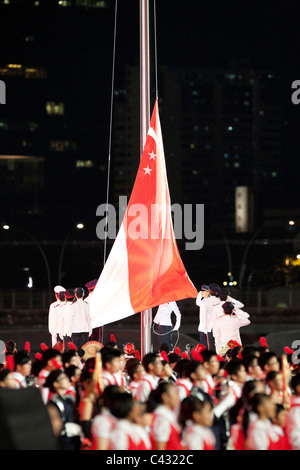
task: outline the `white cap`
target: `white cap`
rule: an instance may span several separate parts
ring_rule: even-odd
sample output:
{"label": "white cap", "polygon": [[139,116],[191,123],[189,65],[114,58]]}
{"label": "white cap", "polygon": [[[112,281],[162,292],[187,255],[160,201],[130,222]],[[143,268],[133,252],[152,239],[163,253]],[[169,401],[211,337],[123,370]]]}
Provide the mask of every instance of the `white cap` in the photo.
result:
{"label": "white cap", "polygon": [[56,293],[65,292],[66,290],[65,288],[59,285],[57,286],[55,286],[54,291]]}

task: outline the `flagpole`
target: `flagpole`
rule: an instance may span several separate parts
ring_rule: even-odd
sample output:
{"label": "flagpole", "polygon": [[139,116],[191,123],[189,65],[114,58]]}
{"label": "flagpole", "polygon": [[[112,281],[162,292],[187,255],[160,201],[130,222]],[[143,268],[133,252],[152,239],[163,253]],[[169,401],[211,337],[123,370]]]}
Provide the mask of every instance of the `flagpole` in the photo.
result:
{"label": "flagpole", "polygon": [[[140,155],[142,155],[150,122],[150,95],[149,52],[149,4],[148,0],[139,0],[140,16]],[[151,337],[152,315],[152,309],[148,309],[141,312],[141,357],[151,351]]]}

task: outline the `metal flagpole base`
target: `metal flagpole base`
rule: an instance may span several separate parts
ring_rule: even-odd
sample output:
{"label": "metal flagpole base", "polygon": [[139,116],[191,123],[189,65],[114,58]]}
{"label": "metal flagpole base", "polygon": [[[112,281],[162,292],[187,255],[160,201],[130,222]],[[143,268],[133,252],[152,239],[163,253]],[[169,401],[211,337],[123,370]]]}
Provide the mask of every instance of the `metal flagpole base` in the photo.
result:
{"label": "metal flagpole base", "polygon": [[151,334],[152,328],[152,309],[147,309],[149,310],[142,311],[141,314],[141,358],[143,358],[145,354],[151,352],[152,348]]}

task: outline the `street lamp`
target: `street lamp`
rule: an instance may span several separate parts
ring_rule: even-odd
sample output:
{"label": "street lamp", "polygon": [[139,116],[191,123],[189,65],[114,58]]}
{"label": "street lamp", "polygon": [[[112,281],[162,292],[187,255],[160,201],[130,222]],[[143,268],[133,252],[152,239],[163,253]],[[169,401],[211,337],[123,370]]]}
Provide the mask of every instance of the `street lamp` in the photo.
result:
{"label": "street lamp", "polygon": [[[68,233],[67,234],[63,243],[61,251],[59,260],[58,273],[58,281],[59,285],[61,283],[62,273],[62,267],[64,254],[67,242],[69,238],[75,227],[72,227]],[[84,224],[82,223],[77,223],[76,226],[77,229],[80,230],[84,229]]]}

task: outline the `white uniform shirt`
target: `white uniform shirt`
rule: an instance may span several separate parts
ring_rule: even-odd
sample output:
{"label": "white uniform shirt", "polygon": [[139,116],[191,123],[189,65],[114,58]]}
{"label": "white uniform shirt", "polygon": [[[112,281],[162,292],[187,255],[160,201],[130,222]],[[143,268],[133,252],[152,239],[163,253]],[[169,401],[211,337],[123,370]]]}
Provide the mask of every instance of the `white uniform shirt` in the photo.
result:
{"label": "white uniform shirt", "polygon": [[62,315],[62,332],[61,337],[62,339],[65,335],[66,336],[72,337],[73,315],[72,302],[65,302],[62,306],[61,311],[58,313]]}
{"label": "white uniform shirt", "polygon": [[55,307],[60,303],[58,300],[50,304],[49,308],[48,321],[48,330],[50,334],[54,336],[55,335],[58,333],[57,326],[58,328],[57,322],[57,318],[56,311]]}
{"label": "white uniform shirt", "polygon": [[214,324],[213,329],[213,333],[215,341],[215,345],[217,354],[220,354],[220,350],[225,347],[230,340],[236,341],[241,345],[241,339],[239,330],[242,326],[246,326],[250,324],[249,314],[240,310],[236,312],[236,315],[227,315],[225,314],[217,319]]}
{"label": "white uniform shirt", "polygon": [[16,372],[12,372],[12,375],[14,380],[16,384],[16,388],[18,389],[27,388],[27,386],[26,377],[25,377],[21,374],[20,373],[15,371]]}
{"label": "white uniform shirt", "polygon": [[214,304],[213,313],[213,321],[212,319],[213,325],[217,318],[225,314],[222,307],[225,302],[231,302],[234,306],[235,307],[235,311],[242,309],[244,306],[245,305],[241,302],[229,296],[228,296],[226,300],[227,301],[222,301],[220,300],[215,306]]}
{"label": "white uniform shirt", "polygon": [[176,323],[174,327],[174,330],[178,330],[180,328],[181,318],[181,313],[175,301],[173,302],[168,302],[164,304],[160,305],[154,319],[154,323],[164,326],[172,326],[171,315],[173,311],[176,316]]}
{"label": "white uniform shirt", "polygon": [[77,333],[88,332],[90,336],[92,332],[91,321],[89,305],[88,303],[81,299],[79,299],[71,305],[73,322],[72,327],[72,333]]}
{"label": "white uniform shirt", "polygon": [[204,321],[203,315],[203,311],[204,311],[202,307],[203,303],[209,298],[202,298],[201,292],[200,291],[196,299],[196,305],[199,306],[199,322],[198,331],[200,331],[206,333],[208,332],[206,330],[205,332],[204,324],[203,319]]}
{"label": "white uniform shirt", "polygon": [[218,298],[214,296],[212,296],[205,299],[200,302],[200,311],[199,315],[200,315],[201,330],[199,330],[200,326],[200,324],[198,330],[207,333],[212,331],[212,327],[214,322],[214,306],[219,304],[218,303],[220,302]]}
{"label": "white uniform shirt", "polygon": [[62,340],[63,336],[63,307],[65,306],[66,302],[64,301],[62,302],[58,302],[58,304],[54,307],[56,318],[57,329],[57,333],[60,337]]}
{"label": "white uniform shirt", "polygon": [[155,410],[153,414],[153,420],[151,428],[151,435],[154,441],[161,442],[168,442],[173,426],[179,431],[179,426],[177,420],[177,416],[175,412],[163,405],[159,405]]}
{"label": "white uniform shirt", "polygon": [[207,446],[214,448],[216,444],[216,440],[214,435],[211,429],[203,426],[198,425],[192,422],[188,422],[186,427],[183,432],[182,439],[182,444],[185,450],[205,450]]}
{"label": "white uniform shirt", "polygon": [[135,395],[135,399],[140,402],[146,402],[149,396],[151,391],[157,388],[157,387],[160,377],[154,377],[150,374],[146,373],[142,378],[137,388]]}
{"label": "white uniform shirt", "polygon": [[292,450],[300,450],[300,397],[294,396],[292,402],[291,407],[288,413],[287,418],[287,432],[290,444],[291,444]]}

